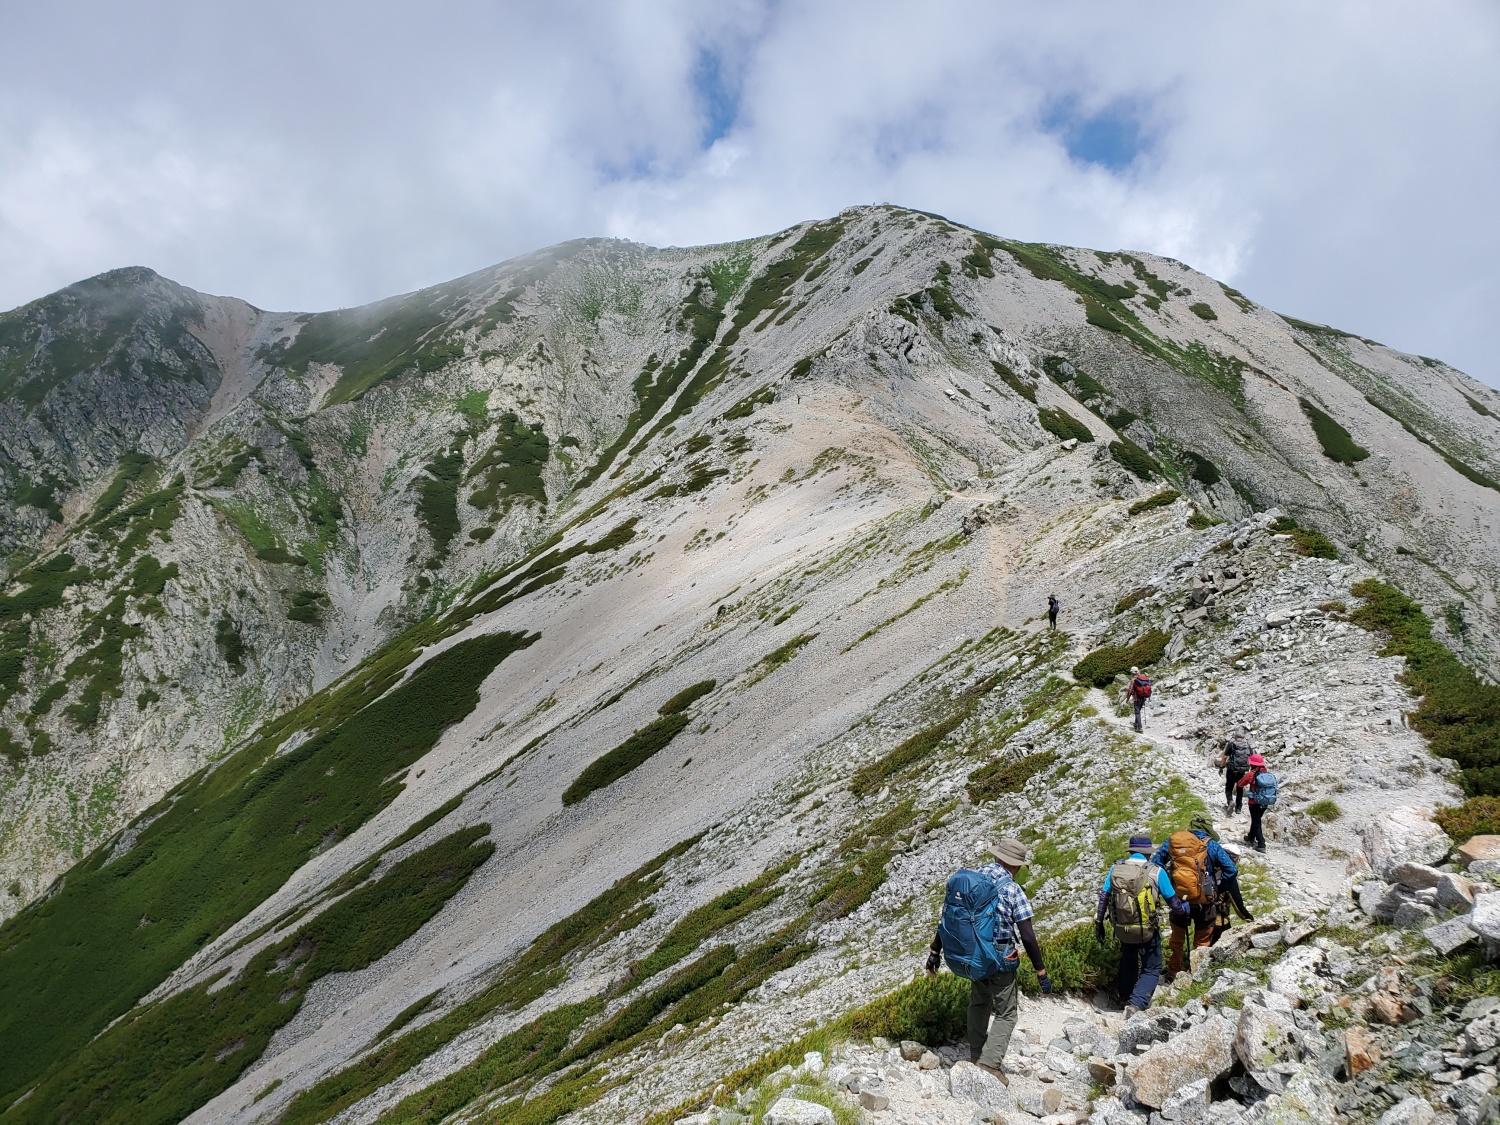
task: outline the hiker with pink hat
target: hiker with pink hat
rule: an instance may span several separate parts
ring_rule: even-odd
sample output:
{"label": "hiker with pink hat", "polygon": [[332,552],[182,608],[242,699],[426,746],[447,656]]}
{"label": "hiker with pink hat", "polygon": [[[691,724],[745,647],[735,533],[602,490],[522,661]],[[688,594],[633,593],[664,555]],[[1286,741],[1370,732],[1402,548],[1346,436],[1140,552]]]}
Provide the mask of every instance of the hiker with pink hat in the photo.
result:
{"label": "hiker with pink hat", "polygon": [[1247,790],[1250,818],[1250,828],[1243,841],[1254,846],[1257,851],[1265,851],[1266,846],[1262,825],[1262,819],[1265,812],[1274,805],[1277,799],[1278,781],[1275,775],[1267,769],[1264,756],[1254,752],[1249,758],[1247,771],[1236,784],[1236,790]]}

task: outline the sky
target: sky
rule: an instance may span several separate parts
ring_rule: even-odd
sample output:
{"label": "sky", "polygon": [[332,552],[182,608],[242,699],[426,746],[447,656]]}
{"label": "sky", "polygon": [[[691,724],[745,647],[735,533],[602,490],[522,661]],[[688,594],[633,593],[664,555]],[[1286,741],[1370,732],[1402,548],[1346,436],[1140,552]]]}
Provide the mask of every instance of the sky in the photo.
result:
{"label": "sky", "polygon": [[113,267],[143,264],[198,290],[240,296],[266,309],[322,310],[413,290],[567,238],[606,234],[664,246],[721,242],[770,232],[859,203],[892,202],[935,212],[1004,237],[1167,254],[1227,282],[1267,306],[1444,360],[1500,386],[1494,327],[1500,296],[1500,5],[1491,0],[1262,0],[1255,4],[962,0],[643,0],[262,2],[228,5],[148,0],[26,4],[11,0],[0,58],[0,309]]}

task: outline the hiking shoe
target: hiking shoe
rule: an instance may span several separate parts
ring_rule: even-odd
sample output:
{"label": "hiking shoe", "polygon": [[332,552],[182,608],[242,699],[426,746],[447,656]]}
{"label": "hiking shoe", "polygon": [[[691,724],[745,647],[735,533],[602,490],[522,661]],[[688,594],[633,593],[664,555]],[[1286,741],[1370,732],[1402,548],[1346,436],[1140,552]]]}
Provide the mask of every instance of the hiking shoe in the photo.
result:
{"label": "hiking shoe", "polygon": [[1253,844],[1255,851],[1264,853],[1266,850],[1266,844],[1262,842],[1257,842]]}
{"label": "hiking shoe", "polygon": [[1124,1008],[1124,1017],[1127,1021],[1140,1013],[1141,1009],[1132,1004],[1127,1004]]}
{"label": "hiking shoe", "polygon": [[1008,1078],[1002,1069],[982,1062],[976,1062],[975,1065],[981,1070],[997,1079],[1004,1085],[1008,1086]]}

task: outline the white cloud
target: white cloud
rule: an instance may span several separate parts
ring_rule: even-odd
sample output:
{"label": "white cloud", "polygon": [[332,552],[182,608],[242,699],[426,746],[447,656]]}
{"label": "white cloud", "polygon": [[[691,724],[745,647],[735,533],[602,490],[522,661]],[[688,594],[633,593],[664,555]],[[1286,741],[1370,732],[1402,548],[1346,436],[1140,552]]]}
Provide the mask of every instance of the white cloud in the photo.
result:
{"label": "white cloud", "polygon": [[[1177,5],[1152,20],[1129,6],[871,0],[587,3],[261,5],[254,21],[201,5],[158,3],[148,17],[99,0],[90,19],[38,10],[20,14],[12,41],[26,45],[0,79],[0,307],[111,266],[142,262],[197,288],[238,293],[266,307],[331,307],[411,289],[559,239],[601,232],[675,244],[747,237],[859,202],[892,199],[1013,237],[1160,251],[1206,270],[1274,307],[1445,358],[1492,382],[1500,379],[1486,327],[1500,299],[1500,231],[1487,202],[1500,178],[1500,11],[1489,0],[1277,2],[1253,6]],[[1043,123],[1063,105],[1077,114],[1131,113],[1147,146],[1132,163],[1117,169],[1081,161]],[[727,133],[704,150],[713,110],[696,84],[710,55],[738,111]]]}

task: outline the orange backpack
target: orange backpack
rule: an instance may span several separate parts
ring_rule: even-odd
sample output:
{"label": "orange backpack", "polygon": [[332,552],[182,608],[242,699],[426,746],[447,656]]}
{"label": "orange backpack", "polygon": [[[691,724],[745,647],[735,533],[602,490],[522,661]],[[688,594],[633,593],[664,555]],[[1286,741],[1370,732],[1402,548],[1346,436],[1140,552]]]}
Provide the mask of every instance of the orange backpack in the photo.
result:
{"label": "orange backpack", "polygon": [[1208,864],[1208,841],[1185,829],[1172,834],[1169,839],[1168,872],[1174,888],[1184,899],[1195,904],[1207,904],[1215,901],[1216,895]]}

